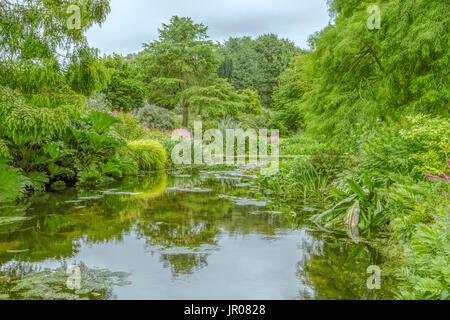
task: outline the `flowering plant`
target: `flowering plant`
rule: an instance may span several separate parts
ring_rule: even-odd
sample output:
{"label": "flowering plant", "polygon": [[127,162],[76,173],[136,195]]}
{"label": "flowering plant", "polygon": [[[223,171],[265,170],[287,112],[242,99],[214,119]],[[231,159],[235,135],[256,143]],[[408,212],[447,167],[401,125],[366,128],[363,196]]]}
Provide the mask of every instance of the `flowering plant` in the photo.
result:
{"label": "flowering plant", "polygon": [[[450,177],[443,173],[441,173],[441,176],[436,176],[426,173],[425,172],[425,176],[429,178],[435,179],[443,181],[448,182],[450,181]],[[450,199],[450,195],[445,191],[443,189],[443,192],[444,196],[448,199]],[[447,163],[450,170],[450,159],[447,158]],[[450,211],[447,212],[450,213]]]}

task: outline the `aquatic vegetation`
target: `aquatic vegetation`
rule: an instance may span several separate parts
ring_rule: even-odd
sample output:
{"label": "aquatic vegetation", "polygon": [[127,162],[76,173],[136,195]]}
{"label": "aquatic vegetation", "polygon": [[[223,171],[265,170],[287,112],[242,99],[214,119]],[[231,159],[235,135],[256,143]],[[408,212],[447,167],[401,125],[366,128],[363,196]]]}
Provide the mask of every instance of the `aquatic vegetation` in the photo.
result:
{"label": "aquatic vegetation", "polygon": [[67,265],[54,270],[47,269],[42,271],[28,273],[16,280],[12,277],[8,284],[10,288],[9,295],[16,299],[37,300],[47,299],[52,300],[79,300],[88,299],[92,300],[101,299],[109,299],[113,298],[112,286],[123,286],[131,284],[125,280],[129,274],[121,272],[112,272],[108,270],[96,269],[92,269],[82,264],[78,266],[80,273],[80,288],[76,288],[70,289],[67,283],[69,275],[67,272]]}

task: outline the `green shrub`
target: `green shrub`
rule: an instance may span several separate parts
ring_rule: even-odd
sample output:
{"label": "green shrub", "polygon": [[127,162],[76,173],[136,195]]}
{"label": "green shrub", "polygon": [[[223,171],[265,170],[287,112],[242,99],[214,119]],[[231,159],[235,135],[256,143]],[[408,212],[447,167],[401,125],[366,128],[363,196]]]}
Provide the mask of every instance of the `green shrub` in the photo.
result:
{"label": "green shrub", "polygon": [[19,93],[8,88],[0,87],[0,119],[3,119],[0,123],[0,135],[11,140],[18,145],[23,145],[30,142],[37,143],[41,142],[45,139],[61,135],[66,128],[69,122],[69,117],[73,112],[70,107],[63,106],[56,109],[40,108],[36,108],[32,107],[26,103],[24,98]]}
{"label": "green shrub", "polygon": [[10,159],[11,157],[11,156],[8,145],[7,144],[5,140],[0,139],[0,159]]}
{"label": "green shrub", "polygon": [[115,133],[121,138],[127,141],[130,141],[143,139],[147,139],[150,132],[148,128],[139,121],[133,113],[126,113],[114,111],[110,113],[116,117],[119,121],[114,128]]}
{"label": "green shrub", "polygon": [[420,224],[416,226],[415,231],[410,243],[405,249],[405,256],[407,260],[408,266],[404,267],[398,272],[398,276],[401,281],[399,289],[398,298],[410,300],[449,300],[450,276],[450,218],[447,214],[431,225]]}
{"label": "green shrub", "polygon": [[318,198],[322,198],[330,181],[344,166],[345,161],[341,154],[329,145],[322,143],[308,137],[299,136],[283,140],[280,146],[280,152],[282,160],[278,172],[274,175],[266,175],[258,174],[258,182],[263,186],[272,191],[288,194],[292,196],[299,195],[304,198],[308,198],[313,197]]}
{"label": "green shrub", "polygon": [[167,109],[159,107],[155,105],[148,105],[148,104],[143,107],[137,110],[136,115],[140,122],[144,122],[149,128],[157,128],[162,129],[171,130],[175,129],[175,120],[173,116],[169,112]]}
{"label": "green shrub", "polygon": [[140,169],[149,171],[154,170],[159,170],[164,168],[167,161],[167,155],[166,151],[161,143],[157,141],[146,139],[148,140],[140,140],[132,141],[128,142],[128,146],[131,152],[132,157],[136,160],[138,164]]}
{"label": "green shrub", "polygon": [[249,88],[242,90],[241,96],[245,107],[244,109],[244,113],[255,115],[257,115],[261,113],[261,104],[260,97],[257,91],[255,91]]}
{"label": "green shrub", "polygon": [[110,101],[105,97],[107,96],[103,93],[95,93],[95,94],[87,99],[86,106],[87,110],[94,110],[104,112],[108,112],[110,111],[112,107]]}
{"label": "green shrub", "polygon": [[422,145],[422,152],[411,152],[410,159],[415,161],[414,168],[421,173],[427,173],[439,175],[441,172],[445,172],[447,169],[446,159],[448,154],[450,154],[450,118],[433,117],[421,114],[409,117],[404,120],[408,123],[408,127],[399,131],[401,138],[408,142]]}

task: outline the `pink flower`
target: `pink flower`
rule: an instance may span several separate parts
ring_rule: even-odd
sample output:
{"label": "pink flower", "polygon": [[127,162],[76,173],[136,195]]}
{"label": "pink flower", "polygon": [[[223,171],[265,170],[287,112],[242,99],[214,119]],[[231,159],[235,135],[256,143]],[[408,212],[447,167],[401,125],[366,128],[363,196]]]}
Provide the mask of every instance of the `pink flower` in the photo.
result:
{"label": "pink flower", "polygon": [[185,129],[177,129],[173,131],[172,130],[172,135],[187,136],[191,136],[193,135],[192,132],[188,131]]}
{"label": "pink flower", "polygon": [[441,175],[444,179],[449,180],[450,180],[450,177],[447,176],[443,173],[441,173]]}
{"label": "pink flower", "polygon": [[440,180],[441,178],[436,176],[430,175],[432,174],[425,173],[425,176],[429,178],[438,179]]}
{"label": "pink flower", "polygon": [[450,199],[450,195],[445,191],[443,191],[443,193],[446,197],[446,198]]}
{"label": "pink flower", "polygon": [[269,137],[267,138],[267,142],[272,142],[279,141],[279,138],[275,136],[276,137]]}

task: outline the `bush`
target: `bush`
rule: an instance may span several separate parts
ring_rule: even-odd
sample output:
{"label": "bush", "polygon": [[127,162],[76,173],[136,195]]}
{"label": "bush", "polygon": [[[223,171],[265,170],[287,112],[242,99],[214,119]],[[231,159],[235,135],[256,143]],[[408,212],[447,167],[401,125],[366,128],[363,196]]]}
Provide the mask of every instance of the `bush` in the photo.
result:
{"label": "bush", "polygon": [[18,145],[23,145],[30,142],[37,143],[41,142],[45,139],[54,137],[63,133],[69,122],[69,116],[72,112],[70,107],[61,107],[56,109],[40,108],[35,108],[28,105],[23,96],[18,92],[8,88],[0,87],[0,136],[10,140]]}
{"label": "bush", "polygon": [[175,129],[175,120],[170,114],[168,110],[154,105],[148,105],[148,104],[143,107],[137,110],[136,115],[139,121],[143,122],[150,128],[157,128],[162,129],[171,130]]}
{"label": "bush", "polygon": [[449,300],[449,296],[450,280],[449,276],[450,258],[450,220],[448,215],[430,226],[423,224],[417,225],[415,232],[410,243],[405,250],[408,266],[401,269],[398,275],[401,281],[398,298],[410,300],[429,300],[434,299],[439,300]]}
{"label": "bush", "polygon": [[120,121],[117,121],[121,123],[117,123],[114,130],[119,137],[127,141],[130,141],[143,139],[147,139],[150,131],[148,129],[145,125],[139,122],[139,121],[133,113],[126,113],[114,111],[110,114],[114,116]]}
{"label": "bush", "polygon": [[285,158],[281,164],[278,172],[274,175],[258,175],[258,182],[270,190],[291,195],[300,195],[305,198],[315,197],[322,198],[329,182],[344,166],[344,161],[342,155],[329,145],[317,141],[308,137],[298,137],[290,138],[282,141],[280,147],[281,158]]}
{"label": "bush", "polygon": [[132,141],[127,144],[131,152],[132,157],[136,160],[138,164],[140,169],[149,171],[154,170],[159,170],[164,168],[167,161],[167,155],[166,151],[161,143],[157,141],[146,139],[148,140],[142,140]]}
{"label": "bush", "polygon": [[111,104],[104,93],[95,93],[92,97],[88,98],[87,101],[86,106],[88,110],[94,110],[104,112],[109,112],[111,109]]}
{"label": "bush", "polygon": [[244,112],[247,114],[257,115],[261,113],[261,106],[260,97],[257,91],[248,88],[244,90],[243,90],[241,94],[242,99],[245,107]]}

